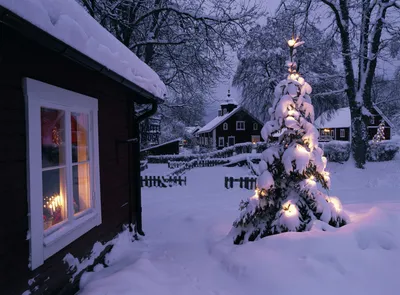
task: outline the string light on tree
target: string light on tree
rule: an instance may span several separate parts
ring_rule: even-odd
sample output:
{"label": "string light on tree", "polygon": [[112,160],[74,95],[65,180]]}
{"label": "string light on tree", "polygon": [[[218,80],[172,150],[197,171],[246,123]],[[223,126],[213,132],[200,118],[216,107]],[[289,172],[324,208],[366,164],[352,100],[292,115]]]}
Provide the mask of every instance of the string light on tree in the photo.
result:
{"label": "string light on tree", "polygon": [[383,141],[381,140],[385,140],[385,123],[382,119],[378,127],[377,132],[374,136],[373,139],[373,143],[377,143]]}
{"label": "string light on tree", "polygon": [[[318,182],[325,190],[330,188],[330,177],[329,172],[325,171],[327,162],[322,150],[318,145],[319,133],[313,124],[314,120],[314,111],[310,95],[312,91],[311,86],[301,77],[296,61],[296,49],[304,43],[298,36],[288,41],[290,53],[290,59],[287,64],[289,73],[288,77],[276,86],[274,102],[269,111],[270,119],[262,129],[261,134],[265,141],[269,143],[268,148],[263,152],[259,166],[260,175],[257,180],[257,188],[254,195],[240,204],[241,213],[239,218],[234,221],[231,233],[235,244],[240,244],[247,241],[253,241],[271,235],[289,231],[303,231],[310,230],[313,220],[317,219],[336,227],[345,225],[349,217],[343,212],[339,198],[329,197],[319,190]],[[279,134],[278,142],[272,135]]]}

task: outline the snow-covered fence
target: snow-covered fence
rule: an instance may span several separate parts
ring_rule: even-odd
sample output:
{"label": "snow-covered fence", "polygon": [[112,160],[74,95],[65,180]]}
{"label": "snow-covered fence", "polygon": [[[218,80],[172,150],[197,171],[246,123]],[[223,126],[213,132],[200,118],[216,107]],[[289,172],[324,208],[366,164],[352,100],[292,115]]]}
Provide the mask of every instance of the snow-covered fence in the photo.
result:
{"label": "snow-covered fence", "polygon": [[171,187],[174,185],[179,185],[181,186],[186,185],[186,177],[178,176],[174,176],[170,175],[172,176],[142,176],[141,179],[141,187],[163,187],[163,188],[167,187]]}
{"label": "snow-covered fence", "polygon": [[224,164],[229,163],[229,159],[194,159],[188,162],[168,162],[168,166],[175,167],[173,166],[177,167],[176,169],[171,171],[168,175],[178,175],[183,173],[184,171],[189,170],[196,167],[211,167]]}
{"label": "snow-covered fence", "polygon": [[251,174],[257,176],[259,175],[259,170],[257,166],[251,161],[250,157],[248,157],[247,160],[247,165],[250,170]]}
{"label": "snow-covered fence", "polygon": [[157,156],[149,156],[147,157],[148,163],[160,164],[161,163],[168,163],[168,161],[177,161],[188,162],[194,159],[200,158],[199,157],[199,155],[161,155]]}
{"label": "snow-covered fence", "polygon": [[143,161],[140,161],[140,171],[143,171],[148,168],[148,164],[147,160]]}
{"label": "snow-covered fence", "polygon": [[175,169],[181,167],[181,166],[186,164],[188,162],[184,161],[168,161],[168,168],[171,169]]}
{"label": "snow-covered fence", "polygon": [[250,142],[241,143],[215,151],[206,153],[202,153],[189,155],[166,155],[152,156],[148,156],[147,159],[149,163],[168,163],[169,161],[174,162],[188,162],[194,159],[204,159],[227,158],[231,157],[235,154],[237,155],[241,154],[252,153],[253,149],[255,149],[257,153],[260,153],[268,147],[268,144],[265,142],[259,142],[254,144]]}
{"label": "snow-covered fence", "polygon": [[383,141],[375,143],[371,142],[369,143],[369,147],[367,153],[367,160],[370,161],[389,161],[393,159],[398,151],[400,147],[399,147],[398,143],[391,141]]}
{"label": "snow-covered fence", "polygon": [[233,177],[225,176],[225,188],[229,189],[234,187],[234,183],[239,183],[239,187],[251,190],[254,190],[256,187],[257,177],[253,176],[248,176],[236,178]]}

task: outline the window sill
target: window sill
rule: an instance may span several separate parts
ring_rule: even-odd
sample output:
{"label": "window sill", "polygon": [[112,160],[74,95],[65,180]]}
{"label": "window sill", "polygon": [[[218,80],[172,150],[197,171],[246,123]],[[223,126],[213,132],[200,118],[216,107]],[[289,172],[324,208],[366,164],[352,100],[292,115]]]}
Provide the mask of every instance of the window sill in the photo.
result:
{"label": "window sill", "polygon": [[93,228],[101,223],[100,215],[97,212],[91,211],[75,220],[68,222],[62,226],[57,230],[45,237],[43,241],[44,251],[44,259],[48,258],[63,248],[68,245]]}

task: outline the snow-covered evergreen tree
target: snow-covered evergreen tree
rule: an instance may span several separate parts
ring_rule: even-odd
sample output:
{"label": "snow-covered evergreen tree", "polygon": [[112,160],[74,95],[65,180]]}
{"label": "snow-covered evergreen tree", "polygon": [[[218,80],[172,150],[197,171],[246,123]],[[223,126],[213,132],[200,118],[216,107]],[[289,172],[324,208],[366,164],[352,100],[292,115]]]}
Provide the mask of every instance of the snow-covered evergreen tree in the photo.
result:
{"label": "snow-covered evergreen tree", "polygon": [[323,151],[318,145],[318,132],[314,125],[314,111],[310,96],[312,88],[297,72],[297,66],[295,60],[296,48],[304,43],[297,38],[288,42],[290,49],[289,74],[288,78],[282,81],[276,86],[273,106],[269,111],[271,118],[264,126],[261,133],[265,141],[269,140],[273,134],[280,134],[279,140],[264,151],[259,166],[260,173],[255,194],[246,201],[242,201],[240,208],[242,212],[239,218],[233,223],[234,244],[240,244],[246,241],[253,241],[266,236],[289,231],[305,231],[311,228],[313,220],[319,220],[337,228],[347,223],[347,216],[342,210],[341,204],[338,198],[329,196],[320,191],[317,185],[318,182],[324,189],[329,189],[330,183],[329,172],[325,171],[327,160],[323,155]]}
{"label": "snow-covered evergreen tree", "polygon": [[373,138],[373,142],[375,143],[382,142],[380,141],[385,140],[385,136],[384,132],[385,128],[385,124],[384,120],[382,120],[379,125],[376,133]]}

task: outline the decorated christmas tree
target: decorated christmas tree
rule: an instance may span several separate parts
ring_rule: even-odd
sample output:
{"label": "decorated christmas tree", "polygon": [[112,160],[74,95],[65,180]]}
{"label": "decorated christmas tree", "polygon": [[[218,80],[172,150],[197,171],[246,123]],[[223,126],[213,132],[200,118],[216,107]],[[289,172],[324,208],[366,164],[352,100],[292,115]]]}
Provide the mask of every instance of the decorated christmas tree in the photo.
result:
{"label": "decorated christmas tree", "polygon": [[379,125],[377,132],[374,136],[373,138],[373,142],[375,143],[382,142],[380,141],[385,140],[384,129],[385,131],[385,123],[382,119]]}
{"label": "decorated christmas tree", "polygon": [[[347,217],[338,198],[329,196],[320,190],[317,184],[328,192],[330,185],[329,172],[325,171],[327,160],[318,144],[318,132],[314,125],[314,111],[310,96],[312,88],[299,74],[295,60],[296,48],[304,43],[297,38],[293,38],[288,43],[290,49],[289,76],[275,87],[275,96],[273,104],[269,111],[270,119],[264,126],[261,133],[265,141],[270,142],[269,146],[262,154],[259,166],[260,174],[257,181],[257,188],[254,195],[240,204],[241,215],[234,223],[232,231],[235,245],[248,241],[253,241],[271,235],[289,231],[309,231],[315,219],[334,227],[340,227],[347,223]],[[271,141],[272,137],[278,137],[278,141]]]}

